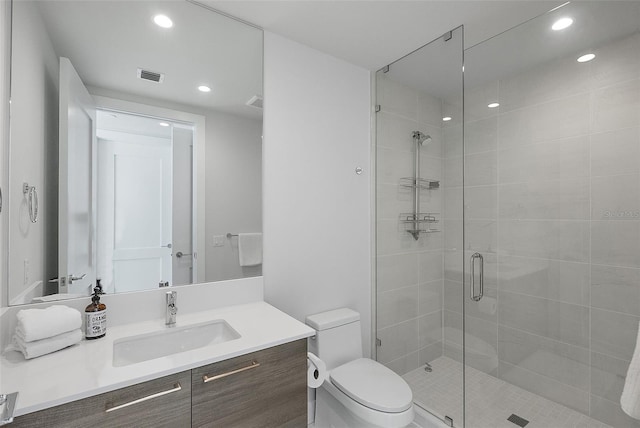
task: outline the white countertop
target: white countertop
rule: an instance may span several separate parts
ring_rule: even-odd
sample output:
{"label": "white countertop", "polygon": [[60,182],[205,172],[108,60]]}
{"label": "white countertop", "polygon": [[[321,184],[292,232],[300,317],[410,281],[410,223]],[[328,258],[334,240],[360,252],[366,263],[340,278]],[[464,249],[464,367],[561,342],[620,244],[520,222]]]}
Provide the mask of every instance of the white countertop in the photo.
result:
{"label": "white countertop", "polygon": [[109,327],[104,338],[89,341],[84,340],[79,344],[63,350],[30,360],[25,360],[20,353],[13,351],[5,353],[0,360],[1,381],[0,390],[4,393],[19,391],[14,417],[18,416],[183,371],[296,340],[309,337],[316,333],[311,328],[264,302],[257,302],[186,314],[178,313],[176,327],[184,326],[219,319],[223,319],[242,336],[237,339],[122,367],[114,367],[112,363],[114,341],[121,338],[152,332],[167,328],[163,319]]}

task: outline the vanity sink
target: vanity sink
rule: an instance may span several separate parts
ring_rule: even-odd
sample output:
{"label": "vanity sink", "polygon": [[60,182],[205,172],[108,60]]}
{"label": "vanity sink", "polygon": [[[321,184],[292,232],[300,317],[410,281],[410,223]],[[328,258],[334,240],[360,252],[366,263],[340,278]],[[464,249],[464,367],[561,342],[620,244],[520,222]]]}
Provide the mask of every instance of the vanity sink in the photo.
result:
{"label": "vanity sink", "polygon": [[240,338],[239,334],[224,320],[217,320],[180,327],[173,327],[150,333],[122,338],[114,341],[113,350],[113,366],[117,367],[124,366],[187,351]]}

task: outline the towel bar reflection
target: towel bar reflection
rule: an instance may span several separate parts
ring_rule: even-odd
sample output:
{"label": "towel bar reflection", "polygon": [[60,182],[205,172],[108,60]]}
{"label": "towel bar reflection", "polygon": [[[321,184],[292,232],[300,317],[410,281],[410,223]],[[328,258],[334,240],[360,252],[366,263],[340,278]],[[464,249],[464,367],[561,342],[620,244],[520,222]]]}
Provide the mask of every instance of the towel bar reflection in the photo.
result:
{"label": "towel bar reflection", "polygon": [[23,193],[27,199],[27,203],[29,212],[29,218],[32,223],[36,223],[38,218],[38,214],[39,204],[37,191],[35,186],[30,186],[27,182],[23,182]]}
{"label": "towel bar reflection", "polygon": [[230,239],[233,237],[238,237],[238,234],[227,233],[226,236],[229,240]]}

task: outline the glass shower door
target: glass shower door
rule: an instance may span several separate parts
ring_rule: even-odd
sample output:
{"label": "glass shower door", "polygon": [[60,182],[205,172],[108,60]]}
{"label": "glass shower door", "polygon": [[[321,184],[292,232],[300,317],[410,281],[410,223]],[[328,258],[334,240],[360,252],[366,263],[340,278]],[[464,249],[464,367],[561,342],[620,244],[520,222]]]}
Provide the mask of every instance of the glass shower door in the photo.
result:
{"label": "glass shower door", "polygon": [[[627,372],[640,343],[636,343],[640,313],[640,85],[640,2],[572,2],[466,50],[464,80],[464,291],[445,285],[445,307],[448,292],[455,293],[464,308],[465,420],[466,427],[539,426],[640,427],[640,411],[632,412],[637,395],[625,406],[624,389],[637,387]],[[445,341],[449,325],[445,317]]]}
{"label": "glass shower door", "polygon": [[[412,389],[415,404],[451,425],[461,427],[463,422],[463,388],[462,349],[463,311],[453,296],[445,294],[446,283],[455,282],[462,289],[462,267],[458,260],[463,247],[462,242],[462,67],[463,29],[459,27],[377,72],[376,77],[376,237],[377,360],[404,377]],[[447,192],[451,189],[459,200],[447,199]]]}

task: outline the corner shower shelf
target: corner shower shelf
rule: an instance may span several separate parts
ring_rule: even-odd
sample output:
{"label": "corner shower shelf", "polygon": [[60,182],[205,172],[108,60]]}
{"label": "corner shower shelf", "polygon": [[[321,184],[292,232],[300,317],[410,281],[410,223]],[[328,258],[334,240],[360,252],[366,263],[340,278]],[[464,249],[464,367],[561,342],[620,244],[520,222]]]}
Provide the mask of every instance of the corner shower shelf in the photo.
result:
{"label": "corner shower shelf", "polygon": [[404,229],[409,233],[417,240],[421,232],[422,233],[435,233],[441,231],[431,226],[440,222],[436,216],[440,213],[404,213],[400,215],[400,224],[411,225],[412,229]]}
{"label": "corner shower shelf", "polygon": [[404,177],[400,179],[400,187],[414,189],[427,190],[438,189],[440,186],[440,181],[436,180],[421,178],[408,177]]}
{"label": "corner shower shelf", "polygon": [[428,213],[404,213],[400,214],[402,224],[403,223],[425,223],[429,224],[436,223],[440,223],[436,216],[440,213],[434,213],[430,212]]}

